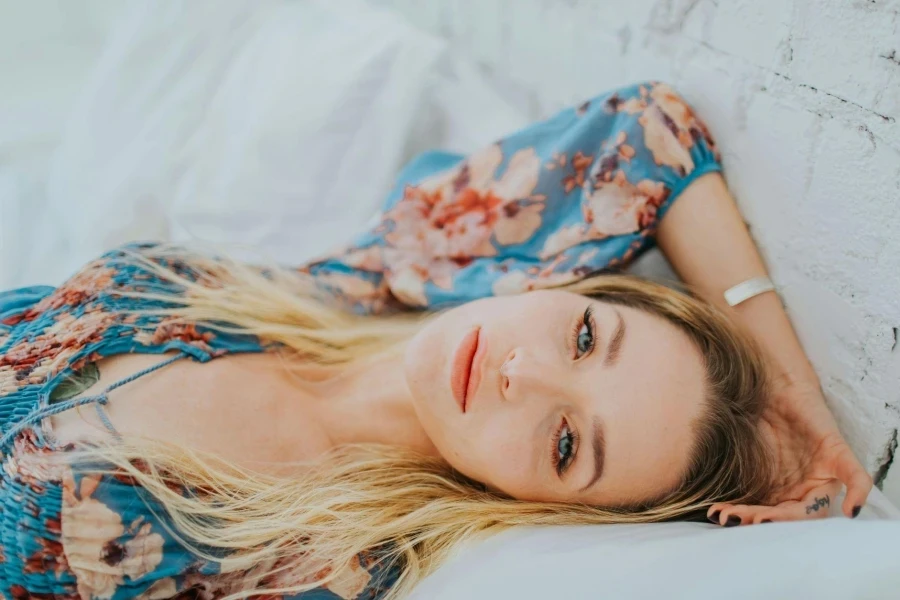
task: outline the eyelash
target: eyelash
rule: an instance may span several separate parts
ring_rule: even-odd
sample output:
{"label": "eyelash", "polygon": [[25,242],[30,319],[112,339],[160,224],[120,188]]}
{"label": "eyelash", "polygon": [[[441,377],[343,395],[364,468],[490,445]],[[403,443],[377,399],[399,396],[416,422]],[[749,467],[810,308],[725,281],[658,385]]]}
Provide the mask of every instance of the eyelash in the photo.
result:
{"label": "eyelash", "polygon": [[[595,329],[593,317],[593,308],[589,305],[580,320],[575,323],[571,336],[570,342],[573,349],[573,355],[576,360],[588,355],[593,350],[595,342]],[[588,349],[579,357],[578,340],[583,327],[587,327],[587,332],[590,337],[590,344]]]}
{"label": "eyelash", "polygon": [[[553,437],[551,448],[551,462],[558,475],[562,476],[571,464],[574,458],[578,440],[578,434],[569,425],[564,418]],[[559,453],[559,443],[563,437],[563,430],[567,430],[567,436],[571,437],[571,445],[573,449],[566,458],[560,460]]]}

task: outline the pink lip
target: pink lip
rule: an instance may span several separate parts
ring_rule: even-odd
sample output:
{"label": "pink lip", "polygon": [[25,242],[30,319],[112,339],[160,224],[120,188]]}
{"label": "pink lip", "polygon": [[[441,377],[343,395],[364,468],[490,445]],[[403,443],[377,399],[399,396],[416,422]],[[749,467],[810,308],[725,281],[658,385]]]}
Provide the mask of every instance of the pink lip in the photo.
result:
{"label": "pink lip", "polygon": [[479,383],[481,376],[480,362],[485,350],[485,344],[480,343],[480,327],[475,327],[467,333],[461,341],[454,355],[451,367],[451,388],[454,398],[464,414],[465,413],[469,399],[473,397]]}

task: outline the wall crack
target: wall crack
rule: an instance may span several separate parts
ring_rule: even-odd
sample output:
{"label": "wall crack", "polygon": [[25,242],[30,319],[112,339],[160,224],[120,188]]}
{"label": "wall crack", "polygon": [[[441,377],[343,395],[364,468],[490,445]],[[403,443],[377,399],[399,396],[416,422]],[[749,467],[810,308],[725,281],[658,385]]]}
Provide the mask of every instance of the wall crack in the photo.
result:
{"label": "wall crack", "polygon": [[897,57],[897,50],[893,50],[888,54],[880,54],[879,57],[883,58],[899,66],[900,66],[900,58]]}
{"label": "wall crack", "polygon": [[890,439],[885,449],[882,459],[879,463],[879,466],[873,477],[874,482],[878,489],[882,489],[883,483],[895,458],[895,453],[898,446],[898,429],[894,428]]}
{"label": "wall crack", "polygon": [[895,120],[894,118],[877,112],[864,106],[846,99],[840,96],[828,92],[807,84],[798,83],[797,87],[811,90],[815,92],[824,94],[841,102],[858,108],[879,117],[883,120],[889,123],[893,123]]}

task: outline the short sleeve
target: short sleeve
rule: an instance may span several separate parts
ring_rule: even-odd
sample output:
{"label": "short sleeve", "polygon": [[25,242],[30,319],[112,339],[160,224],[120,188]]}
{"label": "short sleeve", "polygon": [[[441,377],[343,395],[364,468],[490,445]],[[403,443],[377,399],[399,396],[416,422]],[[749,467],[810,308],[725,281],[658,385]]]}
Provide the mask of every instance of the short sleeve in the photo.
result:
{"label": "short sleeve", "polygon": [[378,312],[396,305],[434,309],[493,295],[561,285],[600,272],[621,268],[654,244],[657,223],[687,186],[701,175],[722,170],[716,147],[708,129],[684,100],[666,83],[646,82],[608,92],[516,132],[467,156],[433,152],[418,157],[402,171],[376,226],[336,254],[309,265],[308,271],[362,312]]}

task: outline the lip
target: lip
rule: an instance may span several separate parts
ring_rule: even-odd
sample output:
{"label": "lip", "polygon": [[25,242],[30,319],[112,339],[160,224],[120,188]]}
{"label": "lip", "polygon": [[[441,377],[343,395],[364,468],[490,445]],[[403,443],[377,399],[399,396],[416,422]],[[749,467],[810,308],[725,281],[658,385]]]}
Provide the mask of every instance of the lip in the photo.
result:
{"label": "lip", "polygon": [[473,395],[476,390],[481,378],[480,360],[484,353],[485,345],[480,342],[480,327],[475,327],[464,336],[454,354],[451,367],[450,382],[453,395],[462,412],[466,412],[468,401]]}

